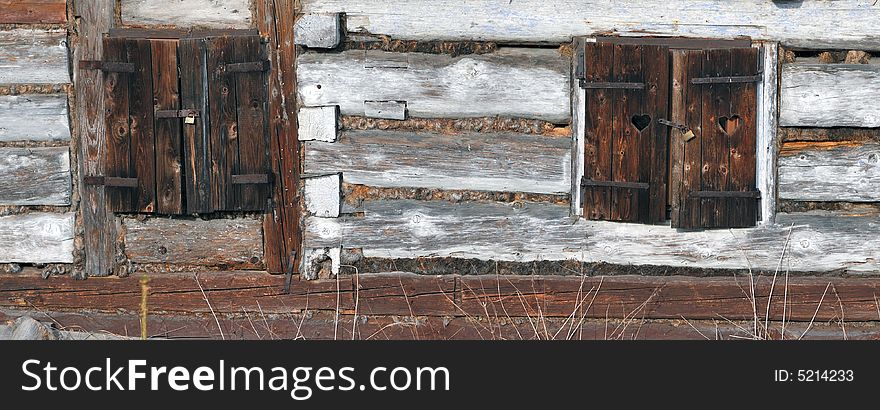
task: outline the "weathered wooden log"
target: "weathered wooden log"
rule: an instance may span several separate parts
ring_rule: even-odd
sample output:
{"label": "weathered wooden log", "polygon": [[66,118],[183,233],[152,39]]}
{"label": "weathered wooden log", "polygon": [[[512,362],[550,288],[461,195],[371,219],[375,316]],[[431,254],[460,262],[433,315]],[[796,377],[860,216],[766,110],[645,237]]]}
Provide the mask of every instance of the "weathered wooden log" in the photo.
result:
{"label": "weathered wooden log", "polygon": [[66,8],[66,0],[0,0],[0,24],[53,24],[64,23],[67,21]]}
{"label": "weathered wooden log", "polygon": [[186,27],[229,28],[250,28],[252,20],[250,0],[226,0],[222,1],[206,0],[189,0],[185,2],[173,0],[121,0],[121,12],[123,24],[144,26],[148,25]]}
{"label": "weathered wooden log", "polygon": [[73,263],[74,221],[74,213],[38,213],[32,213],[0,217],[0,262],[35,263]]}
{"label": "weathered wooden log", "polygon": [[779,198],[802,201],[832,201],[873,202],[880,201],[880,143],[841,142],[796,142],[784,144],[780,152],[779,165]]}
{"label": "weathered wooden log", "polygon": [[876,98],[880,93],[880,65],[820,64],[806,64],[797,63],[784,65],[781,71],[780,88],[780,109],[779,126],[817,127],[880,127],[880,108],[876,103]]}
{"label": "weathered wooden log", "polygon": [[306,173],[323,174],[341,172],[346,183],[383,187],[422,187],[427,188],[561,194],[570,192],[571,139],[566,137],[505,133],[469,133],[454,135],[392,131],[350,131],[342,133],[336,143],[306,142],[304,166]]}
{"label": "weathered wooden log", "polygon": [[69,155],[69,149],[65,147],[52,147],[50,148],[0,148],[0,205],[50,205],[65,206],[70,204],[71,188],[71,179]]}
{"label": "weathered wooden log", "polygon": [[67,96],[63,94],[52,94],[48,95],[33,94],[29,95],[14,95],[0,96],[0,137],[0,141],[66,141],[70,139],[70,131]]}
{"label": "weathered wooden log", "polygon": [[490,54],[453,57],[436,54],[409,53],[404,55],[408,60],[408,68],[389,68],[380,62],[389,59],[398,63],[402,54],[377,51],[350,50],[339,53],[304,52],[297,60],[298,92],[304,106],[339,105],[342,115],[365,115],[365,101],[405,101],[409,117],[444,118],[497,116],[541,119],[557,123],[568,123],[571,117],[569,60],[556,50],[512,48]]}
{"label": "weathered wooden log", "polygon": [[0,31],[0,84],[64,84],[70,82],[68,63],[67,34],[64,30],[22,29]]}

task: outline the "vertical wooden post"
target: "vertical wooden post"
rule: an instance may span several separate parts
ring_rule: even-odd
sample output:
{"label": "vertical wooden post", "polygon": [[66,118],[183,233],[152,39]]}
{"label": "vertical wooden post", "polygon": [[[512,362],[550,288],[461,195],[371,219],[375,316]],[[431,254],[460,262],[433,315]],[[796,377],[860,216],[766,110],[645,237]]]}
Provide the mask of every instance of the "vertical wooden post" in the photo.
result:
{"label": "vertical wooden post", "polygon": [[106,207],[104,186],[83,185],[83,177],[88,176],[103,175],[104,163],[101,154],[104,150],[105,139],[103,89],[103,73],[99,70],[83,70],[78,67],[78,62],[84,60],[100,60],[102,56],[102,37],[114,24],[115,0],[76,0],[74,4],[75,18],[74,26],[76,38],[73,44],[73,64],[75,97],[76,133],[79,146],[78,164],[79,185],[81,194],[79,208],[84,234],[84,276],[106,276],[112,274],[115,259],[117,230],[114,215]]}
{"label": "vertical wooden post", "polygon": [[272,200],[264,220],[264,241],[266,268],[270,273],[282,273],[288,268],[290,254],[295,251],[297,255],[301,255],[300,202],[299,193],[300,159],[297,133],[295,60],[297,51],[294,42],[294,27],[296,12],[295,0],[256,0],[256,21],[261,34],[269,40],[269,56],[272,66],[269,82],[269,112],[270,152],[272,167],[276,175]]}

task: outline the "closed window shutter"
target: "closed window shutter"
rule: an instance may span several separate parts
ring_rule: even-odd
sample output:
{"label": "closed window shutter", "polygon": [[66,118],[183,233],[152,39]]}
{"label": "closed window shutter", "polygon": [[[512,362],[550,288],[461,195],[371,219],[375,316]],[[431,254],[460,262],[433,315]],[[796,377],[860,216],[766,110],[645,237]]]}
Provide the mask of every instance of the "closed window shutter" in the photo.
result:
{"label": "closed window shutter", "polygon": [[664,220],[666,211],[666,150],[668,130],[658,124],[657,119],[666,119],[669,93],[668,48],[664,46],[644,45],[625,45],[605,43],[585,43],[582,86],[585,90],[585,131],[584,176],[581,182],[584,214],[587,219],[652,223]]}
{"label": "closed window shutter", "polygon": [[676,54],[673,65],[682,71],[680,100],[680,115],[686,117],[686,125],[698,136],[689,141],[673,137],[673,144],[681,144],[673,149],[673,161],[681,161],[681,167],[674,167],[674,172],[681,172],[681,176],[673,175],[673,181],[679,181],[678,204],[673,205],[672,227],[685,228],[730,228],[755,226],[758,218],[758,204],[760,196],[756,188],[756,126],[758,51],[754,47],[684,51]]}

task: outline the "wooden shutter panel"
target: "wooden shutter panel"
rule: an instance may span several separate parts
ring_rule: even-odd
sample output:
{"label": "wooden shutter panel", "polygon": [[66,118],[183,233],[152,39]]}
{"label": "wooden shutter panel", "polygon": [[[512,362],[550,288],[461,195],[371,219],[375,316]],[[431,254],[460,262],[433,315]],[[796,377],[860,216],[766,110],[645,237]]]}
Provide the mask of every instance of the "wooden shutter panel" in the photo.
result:
{"label": "wooden shutter panel", "polygon": [[754,48],[735,48],[685,51],[676,51],[673,58],[674,75],[678,84],[673,100],[674,119],[683,121],[698,137],[686,142],[677,131],[673,133],[672,161],[681,165],[673,168],[673,181],[678,190],[673,208],[672,226],[682,228],[721,228],[754,226],[758,218],[759,195],[756,186],[756,120],[758,65],[758,51]]}
{"label": "wooden shutter panel", "polygon": [[206,46],[204,39],[189,38],[179,40],[179,66],[181,101],[181,109],[199,113],[199,117],[191,124],[183,124],[184,178],[186,212],[190,214],[201,213],[209,213],[215,210],[212,204],[212,170],[216,165],[211,163],[210,142],[212,118],[208,109]]}
{"label": "wooden shutter panel", "polygon": [[104,76],[106,127],[106,152],[103,183],[107,188],[108,207],[115,212],[153,212],[155,208],[155,154],[152,75],[152,59],[150,41],[112,38],[104,38]]}
{"label": "wooden shutter panel", "polygon": [[607,43],[584,43],[584,74],[581,85],[585,90],[585,162],[584,177],[581,182],[584,216],[589,219],[651,223],[664,220],[666,209],[666,150],[668,129],[658,124],[657,119],[666,119],[668,103],[668,48],[664,46],[644,45],[618,45]]}

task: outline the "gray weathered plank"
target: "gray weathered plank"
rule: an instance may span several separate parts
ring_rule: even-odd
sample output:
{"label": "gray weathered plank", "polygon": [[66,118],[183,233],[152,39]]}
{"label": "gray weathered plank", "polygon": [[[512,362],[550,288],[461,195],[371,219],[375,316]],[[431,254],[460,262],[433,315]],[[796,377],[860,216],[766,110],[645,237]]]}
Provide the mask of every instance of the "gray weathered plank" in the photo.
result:
{"label": "gray weathered plank", "polygon": [[422,40],[479,40],[521,42],[568,42],[574,36],[601,34],[613,34],[625,36],[664,36],[722,38],[751,37],[755,39],[779,41],[789,46],[811,48],[880,49],[880,27],[876,23],[880,13],[880,3],[863,0],[811,1],[723,0],[632,0],[628,1],[558,0],[551,2],[540,0],[469,0],[465,6],[458,0],[302,0],[304,13],[324,13],[345,12],[347,31],[389,35],[396,38]]}
{"label": "gray weathered plank", "polygon": [[52,94],[48,95],[36,94],[29,95],[12,95],[0,96],[0,141],[66,141],[70,139],[70,132],[67,96],[63,94]]}
{"label": "gray weathered plank", "polygon": [[779,48],[777,43],[765,43],[760,45],[762,51],[763,79],[758,88],[757,124],[756,147],[756,187],[761,193],[760,215],[762,223],[775,223],[777,192],[777,163],[778,143],[778,68]]}
{"label": "gray weathered plank", "polygon": [[250,28],[252,21],[251,9],[249,0],[189,0],[185,1],[175,0],[121,0],[122,23],[126,25],[146,25],[186,27],[223,28]]}
{"label": "gray weathered plank", "polygon": [[880,218],[835,216],[827,213],[793,214],[777,214],[777,224],[744,229],[678,232],[667,225],[648,225],[586,220],[569,216],[569,206],[547,204],[453,203],[442,201],[366,201],[363,217],[322,218],[310,217],[305,222],[304,247],[329,247],[362,248],[364,256],[389,258],[452,257],[515,261],[558,260],[568,259],[629,265],[653,265],[703,268],[775,270],[778,264],[791,226],[791,240],[782,268],[794,271],[821,272],[839,270],[880,273]]}
{"label": "gray weathered plank", "polygon": [[141,221],[127,217],[123,222],[125,230],[125,253],[132,262],[205,266],[223,266],[241,268],[249,268],[260,267],[263,262],[262,220],[252,218],[222,219],[205,220],[154,218]]}
{"label": "gray weathered plank", "polygon": [[876,104],[880,89],[880,65],[818,64],[785,64],[781,71],[780,108],[780,126],[825,127],[880,127],[880,107]]}
{"label": "gray weathered plank", "polygon": [[[297,59],[298,90],[303,106],[339,105],[342,115],[365,115],[365,101],[406,101],[409,117],[438,118],[498,116],[540,119],[558,123],[569,123],[571,116],[569,89],[570,78],[569,60],[556,50],[512,48],[503,49],[491,54],[453,57],[446,55],[414,53],[407,54],[408,69],[382,67],[381,61],[387,59],[397,62],[402,56],[398,53],[352,50],[339,53],[306,52]],[[371,60],[370,68],[365,68],[365,59]]]}
{"label": "gray weathered plank", "polygon": [[71,177],[68,147],[52,147],[50,148],[0,148],[0,205],[50,205],[65,206],[70,204],[71,186]]}
{"label": "gray weathered plank", "polygon": [[806,201],[832,201],[871,202],[880,201],[880,143],[828,142],[786,143],[780,153],[778,172],[779,176],[779,198]]}
{"label": "gray weathered plank", "polygon": [[342,173],[344,182],[379,187],[407,187],[561,194],[569,191],[570,183],[571,139],[566,137],[505,133],[468,133],[456,135],[399,131],[373,131],[344,131],[336,143],[312,142],[305,143],[304,171],[310,174]]}
{"label": "gray weathered plank", "polygon": [[307,14],[300,17],[297,21],[294,28],[296,44],[314,48],[333,48],[337,46],[342,39],[341,19],[338,13],[331,14]]}
{"label": "gray weathered plank", "polygon": [[30,213],[0,217],[0,263],[72,263],[74,246],[74,213]]}
{"label": "gray weathered plank", "polygon": [[0,32],[0,84],[64,84],[70,82],[68,63],[68,51],[66,41],[67,33],[63,30],[15,29]]}

